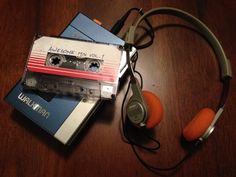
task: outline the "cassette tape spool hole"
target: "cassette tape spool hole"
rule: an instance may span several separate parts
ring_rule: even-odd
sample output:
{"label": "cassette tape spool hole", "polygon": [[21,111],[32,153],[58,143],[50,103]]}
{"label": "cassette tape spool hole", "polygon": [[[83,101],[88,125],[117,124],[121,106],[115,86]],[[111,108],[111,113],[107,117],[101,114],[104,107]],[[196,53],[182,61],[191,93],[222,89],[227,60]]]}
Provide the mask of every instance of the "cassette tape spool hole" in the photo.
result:
{"label": "cassette tape spool hole", "polygon": [[98,72],[100,70],[100,66],[101,66],[99,61],[97,60],[92,60],[89,62],[88,69],[88,70],[94,72]]}
{"label": "cassette tape spool hole", "polygon": [[57,67],[61,66],[62,63],[65,62],[65,59],[63,55],[51,54],[49,54],[47,58],[46,64],[50,66],[59,66]]}

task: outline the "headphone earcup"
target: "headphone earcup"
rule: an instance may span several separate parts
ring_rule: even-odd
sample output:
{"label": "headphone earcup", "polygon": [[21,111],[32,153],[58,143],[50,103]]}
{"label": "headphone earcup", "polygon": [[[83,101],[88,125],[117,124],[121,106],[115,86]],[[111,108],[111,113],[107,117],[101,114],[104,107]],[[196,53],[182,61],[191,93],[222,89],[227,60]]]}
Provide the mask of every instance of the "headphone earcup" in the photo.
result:
{"label": "headphone earcup", "polygon": [[150,129],[155,127],[158,123],[159,124],[163,117],[163,107],[161,103],[159,98],[156,95],[149,91],[143,91],[142,93],[145,101],[147,105],[148,109],[148,116],[146,124],[146,128]]}
{"label": "headphone earcup", "polygon": [[203,135],[212,122],[214,118],[215,114],[215,113],[212,109],[208,108],[205,108],[203,109],[195,115],[195,116],[187,125],[183,130],[183,137],[188,141],[192,141],[196,140]]}

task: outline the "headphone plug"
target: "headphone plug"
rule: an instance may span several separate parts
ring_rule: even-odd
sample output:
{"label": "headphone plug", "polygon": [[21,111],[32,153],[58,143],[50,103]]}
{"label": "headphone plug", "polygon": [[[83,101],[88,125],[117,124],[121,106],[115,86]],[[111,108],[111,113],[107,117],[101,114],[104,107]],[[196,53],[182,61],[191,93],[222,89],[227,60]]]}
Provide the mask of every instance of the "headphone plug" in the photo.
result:
{"label": "headphone plug", "polygon": [[118,34],[124,25],[124,24],[128,17],[131,11],[127,11],[129,12],[126,12],[124,16],[121,16],[123,17],[119,19],[114,25],[111,29],[110,32],[116,35],[117,34]]}

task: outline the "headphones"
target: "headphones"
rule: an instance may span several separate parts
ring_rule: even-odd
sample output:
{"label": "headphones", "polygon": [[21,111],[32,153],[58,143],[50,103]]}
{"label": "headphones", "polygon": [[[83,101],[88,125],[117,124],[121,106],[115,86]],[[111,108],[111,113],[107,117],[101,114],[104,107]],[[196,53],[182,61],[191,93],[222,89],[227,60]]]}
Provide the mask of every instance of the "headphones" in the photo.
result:
{"label": "headphones", "polygon": [[185,140],[189,142],[197,142],[197,144],[208,138],[208,136],[213,132],[216,123],[223,111],[225,103],[227,99],[229,90],[230,82],[231,77],[232,79],[232,74],[230,62],[226,57],[224,52],[218,40],[215,36],[205,24],[195,17],[188,13],[179,9],[166,7],[160,8],[155,8],[148,11],[142,15],[134,25],[130,27],[128,32],[126,36],[126,43],[125,47],[127,60],[131,82],[132,95],[126,107],[126,112],[127,116],[131,123],[138,127],[145,127],[148,129],[154,128],[155,126],[159,124],[163,117],[164,110],[160,100],[155,94],[149,91],[142,91],[140,85],[135,77],[129,54],[131,48],[134,44],[134,38],[136,29],[143,19],[155,14],[164,14],[176,16],[181,18],[185,20],[194,26],[206,39],[212,47],[218,61],[221,71],[221,81],[223,85],[220,101],[218,108],[216,112],[209,108],[204,108],[198,112],[195,116],[185,127],[182,134]]}

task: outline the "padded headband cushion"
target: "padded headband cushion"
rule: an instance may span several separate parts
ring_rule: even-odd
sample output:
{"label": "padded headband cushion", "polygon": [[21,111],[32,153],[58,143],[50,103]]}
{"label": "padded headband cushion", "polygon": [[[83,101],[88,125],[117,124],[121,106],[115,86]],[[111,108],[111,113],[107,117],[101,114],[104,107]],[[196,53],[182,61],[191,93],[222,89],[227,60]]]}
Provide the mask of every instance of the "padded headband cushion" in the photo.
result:
{"label": "padded headband cushion", "polygon": [[205,108],[203,109],[195,115],[195,116],[188,124],[183,130],[183,137],[188,141],[192,141],[196,140],[202,136],[205,132],[212,122],[214,118],[215,114],[213,110],[209,108]]}
{"label": "padded headband cushion", "polygon": [[148,116],[146,124],[146,128],[150,128],[149,129],[153,128],[158,124],[159,124],[163,117],[163,107],[161,103],[159,98],[153,93],[148,91],[142,91],[143,95],[148,108]]}

